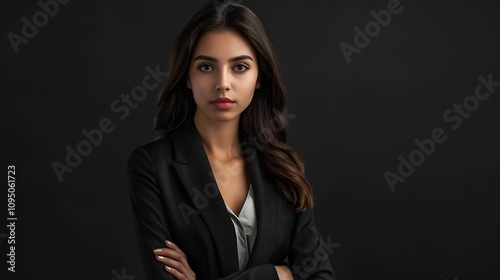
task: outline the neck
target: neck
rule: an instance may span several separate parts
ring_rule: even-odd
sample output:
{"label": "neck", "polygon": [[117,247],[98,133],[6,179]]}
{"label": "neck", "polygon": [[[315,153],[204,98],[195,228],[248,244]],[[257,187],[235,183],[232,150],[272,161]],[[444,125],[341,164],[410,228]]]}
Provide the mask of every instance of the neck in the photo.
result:
{"label": "neck", "polygon": [[194,122],[201,137],[203,145],[208,155],[212,156],[218,159],[225,160],[229,160],[240,156],[240,141],[238,132],[239,130],[239,117],[229,121],[214,121],[206,117],[202,117],[198,110],[194,117]]}

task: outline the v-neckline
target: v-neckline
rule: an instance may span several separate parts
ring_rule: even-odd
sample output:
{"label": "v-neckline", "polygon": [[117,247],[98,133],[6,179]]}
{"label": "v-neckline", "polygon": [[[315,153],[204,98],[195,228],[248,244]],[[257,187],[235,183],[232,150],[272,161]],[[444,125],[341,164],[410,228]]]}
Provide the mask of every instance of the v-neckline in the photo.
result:
{"label": "v-neckline", "polygon": [[251,194],[250,193],[250,192],[252,188],[252,184],[250,184],[245,200],[237,216],[234,212],[224,200],[224,203],[229,212],[239,219],[240,219],[240,215],[244,212],[245,207],[248,203],[247,202],[249,199]]}

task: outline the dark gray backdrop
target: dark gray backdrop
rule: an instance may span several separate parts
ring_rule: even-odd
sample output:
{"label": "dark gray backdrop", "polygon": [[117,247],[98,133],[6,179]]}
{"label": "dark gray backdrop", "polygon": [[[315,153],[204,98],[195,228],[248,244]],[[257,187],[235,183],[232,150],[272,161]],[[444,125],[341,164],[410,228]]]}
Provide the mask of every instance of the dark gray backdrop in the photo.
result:
{"label": "dark gray backdrop", "polygon": [[[242,1],[259,15],[278,53],[288,94],[289,141],[305,158],[307,174],[314,188],[316,223],[324,238],[333,244],[330,258],[338,279],[500,279],[499,134],[498,117],[500,86],[480,87],[477,95],[478,76],[500,82],[499,56],[500,6],[497,1],[401,1],[399,6],[390,0],[362,1]],[[42,6],[36,1],[10,1],[0,3],[2,45],[1,56],[2,169],[7,173],[7,165],[16,165],[16,273],[7,272],[8,229],[0,226],[2,274],[14,279],[144,279],[134,239],[125,168],[131,149],[153,140],[152,125],[158,88],[152,89],[126,113],[121,95],[129,95],[148,73],[148,67],[166,72],[167,52],[175,36],[190,17],[206,1],[70,1],[44,17]],[[101,142],[68,173],[63,174],[61,183],[51,166],[55,161],[66,165],[67,146],[74,149],[86,138],[82,131],[96,129],[102,120],[115,129],[104,134]],[[383,175],[386,171],[397,175],[401,158],[408,161],[411,154],[416,165],[411,175],[391,188]],[[394,12],[385,27],[375,24],[371,10],[377,13],[389,7]],[[419,151],[415,140],[427,139],[440,131],[434,149],[428,145],[427,155]],[[5,187],[1,200],[2,224],[7,224],[7,191]],[[356,37],[356,27],[364,31],[367,24],[372,36],[368,42]],[[355,38],[359,48],[346,59],[340,44],[356,47]],[[38,23],[37,32],[26,27],[23,19]],[[452,106],[465,103],[461,116]]]}

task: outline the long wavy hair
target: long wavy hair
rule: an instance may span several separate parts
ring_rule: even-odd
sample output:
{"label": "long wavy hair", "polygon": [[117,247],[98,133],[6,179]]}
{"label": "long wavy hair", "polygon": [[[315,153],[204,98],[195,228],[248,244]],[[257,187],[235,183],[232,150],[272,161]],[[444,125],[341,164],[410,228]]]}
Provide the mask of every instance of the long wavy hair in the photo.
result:
{"label": "long wavy hair", "polygon": [[261,85],[255,92],[252,100],[247,109],[243,111],[240,118],[239,133],[245,139],[250,139],[253,145],[257,147],[264,167],[275,179],[276,184],[281,194],[294,205],[297,212],[304,211],[313,206],[313,195],[311,187],[305,175],[303,158],[295,149],[286,144],[286,123],[284,112],[286,100],[285,95],[286,91],[282,81],[280,70],[274,48],[269,40],[262,24],[254,12],[241,4],[225,1],[211,1],[202,7],[190,20],[176,38],[169,54],[169,74],[162,86],[159,94],[155,119],[154,128],[158,133],[156,140],[161,140],[184,129],[192,122],[196,108],[192,92],[187,86],[188,71],[191,58],[199,38],[206,32],[215,30],[228,29],[236,31],[244,37],[252,47],[257,57],[259,77]]}

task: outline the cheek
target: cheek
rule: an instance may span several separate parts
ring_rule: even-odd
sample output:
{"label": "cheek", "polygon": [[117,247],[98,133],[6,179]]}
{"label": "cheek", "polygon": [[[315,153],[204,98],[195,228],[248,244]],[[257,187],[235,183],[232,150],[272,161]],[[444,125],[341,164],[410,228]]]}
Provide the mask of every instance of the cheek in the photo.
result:
{"label": "cheek", "polygon": [[239,99],[239,102],[245,107],[246,107],[250,104],[252,100],[254,95],[254,91],[255,91],[253,87],[249,87],[248,89],[243,92],[242,93]]}
{"label": "cheek", "polygon": [[252,98],[256,89],[256,75],[255,78],[248,79],[244,84],[242,88],[243,89],[243,93],[245,96],[245,98],[253,99]]}
{"label": "cheek", "polygon": [[195,100],[200,99],[202,99],[204,95],[210,94],[211,86],[211,81],[206,78],[194,76],[191,76],[190,81],[192,93],[195,99]]}
{"label": "cheek", "polygon": [[255,89],[258,76],[258,75],[259,74],[251,72],[253,73],[247,73],[240,77],[235,77],[235,81],[237,85],[238,89],[244,90],[246,92],[251,91],[252,93]]}
{"label": "cheek", "polygon": [[197,87],[193,87],[193,89],[192,93],[194,101],[197,106],[202,107],[205,105],[203,104],[207,104],[209,98],[207,94],[204,93],[207,91],[203,91],[205,90],[199,88],[199,86]]}

